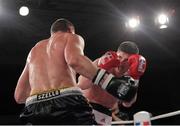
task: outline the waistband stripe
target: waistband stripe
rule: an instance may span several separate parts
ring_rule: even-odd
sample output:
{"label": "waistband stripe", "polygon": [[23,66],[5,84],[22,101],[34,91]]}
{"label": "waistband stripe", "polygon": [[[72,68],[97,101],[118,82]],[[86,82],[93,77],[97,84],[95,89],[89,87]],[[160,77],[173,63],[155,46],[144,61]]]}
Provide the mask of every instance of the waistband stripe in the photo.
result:
{"label": "waistband stripe", "polygon": [[37,96],[37,100],[48,99],[46,98],[54,97],[60,95],[60,90],[55,90],[57,91],[47,92],[49,93],[38,94]]}
{"label": "waistband stripe", "polygon": [[26,106],[31,105],[29,104],[33,104],[39,102],[50,100],[55,98],[62,97],[70,95],[82,95],[81,89],[80,89],[76,87],[70,87],[72,88],[60,89],[52,91],[39,94],[31,96],[26,99]]}

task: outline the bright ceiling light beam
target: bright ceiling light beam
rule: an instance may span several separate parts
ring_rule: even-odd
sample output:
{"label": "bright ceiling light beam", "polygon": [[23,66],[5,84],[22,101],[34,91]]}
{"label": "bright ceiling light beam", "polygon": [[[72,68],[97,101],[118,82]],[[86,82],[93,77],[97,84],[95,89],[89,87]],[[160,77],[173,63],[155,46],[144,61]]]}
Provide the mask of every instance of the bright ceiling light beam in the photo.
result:
{"label": "bright ceiling light beam", "polygon": [[162,14],[158,16],[158,20],[159,24],[165,25],[164,24],[168,23],[168,17],[164,14]]}
{"label": "bright ceiling light beam", "polygon": [[164,29],[168,27],[167,25],[162,25],[158,28],[163,29]]}
{"label": "bright ceiling light beam", "polygon": [[29,8],[25,6],[22,6],[19,10],[19,14],[22,16],[27,16],[29,13]]}
{"label": "bright ceiling light beam", "polygon": [[130,28],[134,29],[138,27],[140,23],[140,21],[138,17],[135,18],[134,16],[133,18],[130,18],[126,23],[126,25],[129,29]]}

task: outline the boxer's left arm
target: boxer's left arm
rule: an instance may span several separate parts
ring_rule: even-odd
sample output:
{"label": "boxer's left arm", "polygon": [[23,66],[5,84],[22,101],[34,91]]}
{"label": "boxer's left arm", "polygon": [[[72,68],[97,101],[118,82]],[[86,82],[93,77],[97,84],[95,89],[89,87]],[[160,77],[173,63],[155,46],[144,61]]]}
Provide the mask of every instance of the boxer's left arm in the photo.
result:
{"label": "boxer's left arm", "polygon": [[14,97],[16,101],[16,102],[20,104],[25,103],[26,99],[30,94],[30,90],[31,90],[29,82],[29,71],[28,62],[28,58],[27,61],[23,71],[17,83],[16,89],[15,90]]}

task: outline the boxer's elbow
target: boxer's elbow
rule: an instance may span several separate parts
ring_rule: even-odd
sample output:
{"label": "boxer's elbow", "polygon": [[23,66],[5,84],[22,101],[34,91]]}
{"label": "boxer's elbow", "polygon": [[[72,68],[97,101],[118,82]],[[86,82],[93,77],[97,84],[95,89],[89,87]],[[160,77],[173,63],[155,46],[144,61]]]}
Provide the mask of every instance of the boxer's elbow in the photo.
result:
{"label": "boxer's elbow", "polygon": [[80,56],[71,56],[73,57],[69,57],[67,61],[68,65],[72,67],[73,69],[77,69],[77,68],[81,67],[81,60]]}
{"label": "boxer's elbow", "polygon": [[24,99],[19,93],[15,92],[14,94],[14,98],[16,102],[16,103],[21,104],[25,103],[25,100]]}
{"label": "boxer's elbow", "polygon": [[68,65],[78,73],[81,75],[83,75],[83,76],[88,78],[88,79],[92,80],[97,71],[97,69],[95,65],[94,66],[90,59],[89,60],[86,56],[82,55],[77,55],[73,56],[72,58],[72,56],[68,58],[70,59],[66,60]]}
{"label": "boxer's elbow", "polygon": [[16,102],[16,103],[20,104],[21,102],[20,96],[19,98],[17,94],[14,94],[14,98]]}

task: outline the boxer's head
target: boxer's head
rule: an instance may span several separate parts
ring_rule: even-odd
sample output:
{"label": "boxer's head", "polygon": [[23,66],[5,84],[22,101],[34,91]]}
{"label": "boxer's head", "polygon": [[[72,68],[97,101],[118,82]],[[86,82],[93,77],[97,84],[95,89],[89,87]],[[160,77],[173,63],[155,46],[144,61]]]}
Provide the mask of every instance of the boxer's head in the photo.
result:
{"label": "boxer's head", "polygon": [[137,45],[133,42],[129,41],[124,41],[126,42],[122,42],[119,46],[117,51],[117,55],[121,58],[123,59],[121,60],[125,60],[128,59],[129,56],[133,54],[139,54],[139,49]]}
{"label": "boxer's head", "polygon": [[118,50],[118,51],[122,51],[126,53],[133,54],[139,54],[139,49],[137,45],[133,42],[129,41],[124,41],[126,42],[123,42],[119,45]]}
{"label": "boxer's head", "polygon": [[57,19],[51,26],[51,34],[59,31],[73,33],[74,35],[75,31],[75,28],[73,24],[69,21],[67,19],[61,18],[59,19]]}

